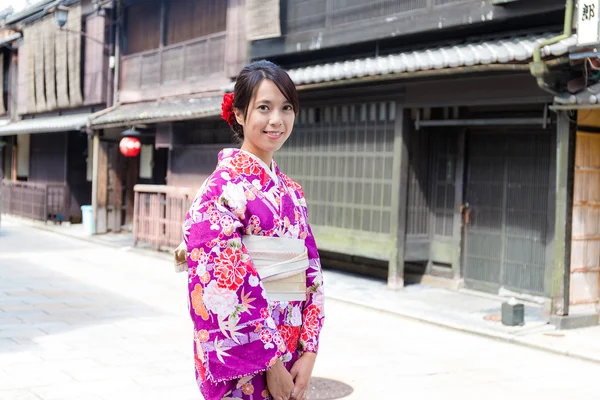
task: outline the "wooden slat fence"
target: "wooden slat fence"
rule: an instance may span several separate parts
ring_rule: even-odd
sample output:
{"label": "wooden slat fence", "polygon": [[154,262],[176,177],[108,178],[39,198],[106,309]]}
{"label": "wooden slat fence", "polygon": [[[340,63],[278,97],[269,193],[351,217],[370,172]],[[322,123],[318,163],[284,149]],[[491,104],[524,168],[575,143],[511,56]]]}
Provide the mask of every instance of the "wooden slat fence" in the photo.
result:
{"label": "wooden slat fence", "polygon": [[152,244],[157,249],[164,247],[177,247],[182,240],[182,225],[195,193],[192,189],[188,188],[159,185],[137,185],[133,188],[135,192],[134,215],[134,247],[140,241]]}
{"label": "wooden slat fence", "polygon": [[61,221],[69,219],[69,192],[67,186],[63,184],[52,184],[4,180],[1,183],[2,188],[2,212],[8,214],[42,221],[55,220]]}

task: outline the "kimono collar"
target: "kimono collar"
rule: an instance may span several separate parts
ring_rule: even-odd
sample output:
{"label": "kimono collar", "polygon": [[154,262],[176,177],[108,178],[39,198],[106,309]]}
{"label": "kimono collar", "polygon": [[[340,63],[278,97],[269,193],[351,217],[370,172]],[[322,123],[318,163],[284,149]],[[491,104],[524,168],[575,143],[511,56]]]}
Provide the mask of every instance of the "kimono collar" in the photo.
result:
{"label": "kimono collar", "polygon": [[223,162],[228,164],[232,167],[239,173],[248,176],[256,176],[260,178],[263,185],[266,184],[267,177],[270,177],[277,186],[279,181],[278,179],[279,169],[274,160],[272,160],[271,167],[270,169],[267,164],[258,157],[251,153],[244,150],[232,148],[225,148],[219,154],[219,163]]}

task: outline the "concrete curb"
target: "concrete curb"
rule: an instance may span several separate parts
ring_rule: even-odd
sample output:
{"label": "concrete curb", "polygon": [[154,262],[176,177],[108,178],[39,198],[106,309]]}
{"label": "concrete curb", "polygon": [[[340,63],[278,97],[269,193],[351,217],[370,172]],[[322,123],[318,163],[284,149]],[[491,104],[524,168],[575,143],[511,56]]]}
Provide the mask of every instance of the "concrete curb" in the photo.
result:
{"label": "concrete curb", "polygon": [[[526,336],[521,337],[517,335],[504,333],[473,327],[468,327],[450,322],[442,319],[430,318],[412,313],[394,311],[384,308],[371,305],[370,304],[341,296],[331,295],[326,294],[326,298],[359,306],[411,320],[457,331],[500,341],[564,356],[589,362],[600,364],[600,358],[591,357],[587,355],[565,349],[559,349],[546,344],[528,341]],[[13,217],[7,216],[5,217],[12,222],[19,223],[34,228],[87,242],[114,248],[123,248],[123,246],[90,237],[74,235],[44,226],[37,223]],[[152,250],[136,248],[132,246],[131,251],[141,255],[154,258],[158,257],[163,258],[167,261],[172,260],[171,255],[167,253]]]}

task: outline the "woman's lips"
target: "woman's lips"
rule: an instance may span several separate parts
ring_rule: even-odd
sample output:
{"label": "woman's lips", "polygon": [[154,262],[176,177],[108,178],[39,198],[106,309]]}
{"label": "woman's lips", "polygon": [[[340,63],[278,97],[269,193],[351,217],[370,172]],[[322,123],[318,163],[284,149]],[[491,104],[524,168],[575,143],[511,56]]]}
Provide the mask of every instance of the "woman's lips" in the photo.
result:
{"label": "woman's lips", "polygon": [[278,139],[283,136],[283,132],[271,131],[263,131],[269,138],[274,139]]}

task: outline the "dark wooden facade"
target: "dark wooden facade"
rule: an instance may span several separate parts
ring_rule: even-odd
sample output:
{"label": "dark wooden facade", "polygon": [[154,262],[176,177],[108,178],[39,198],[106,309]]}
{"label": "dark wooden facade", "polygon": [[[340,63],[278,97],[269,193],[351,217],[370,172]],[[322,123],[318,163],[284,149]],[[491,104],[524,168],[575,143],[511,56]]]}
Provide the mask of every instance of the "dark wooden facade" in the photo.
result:
{"label": "dark wooden facade", "polygon": [[[308,201],[313,229],[322,250],[349,256],[347,267],[378,276],[386,276],[391,287],[403,286],[405,264],[410,272],[430,274],[465,282],[468,287],[494,292],[503,289],[545,297],[552,296],[552,252],[554,241],[555,122],[548,120],[547,108],[553,97],[540,89],[525,67],[518,73],[474,72],[470,74],[406,75],[402,79],[370,80],[319,84],[318,78],[302,90],[302,109],[294,134],[277,159],[284,170],[303,185]],[[452,0],[378,1],[286,0],[281,3],[281,36],[250,42],[251,58],[267,57],[288,68],[381,56],[488,37],[508,37],[524,30],[547,32],[564,21],[564,1],[549,1],[542,4],[521,1],[501,6],[492,1]],[[371,269],[352,266],[367,259],[371,259]],[[477,128],[469,124],[469,120],[490,121]],[[521,120],[519,125],[501,122],[508,118]],[[418,125],[423,119],[444,123]],[[376,267],[388,262],[388,269]]]}
{"label": "dark wooden facade", "polygon": [[225,31],[226,25],[227,2],[216,0],[186,0],[170,1],[149,0],[141,2],[133,2],[125,7],[125,23],[126,29],[124,45],[124,54],[128,55],[157,49],[162,46],[168,46]]}
{"label": "dark wooden facade", "polygon": [[217,155],[221,148],[235,146],[228,128],[221,120],[208,120],[206,121],[190,121],[178,123],[173,128],[178,138],[177,144],[173,145],[169,152],[168,171],[166,181],[169,186],[188,187],[198,189],[206,178],[214,169],[217,163]]}
{"label": "dark wooden facade", "polygon": [[[506,22],[522,20],[516,24],[524,24],[528,29],[542,23],[540,15],[557,14],[559,21],[563,14],[564,1],[554,0],[539,2],[520,1],[509,5],[494,5],[492,0],[355,0],[347,1],[325,0],[282,0],[281,5],[281,37],[251,42],[251,58],[279,58],[283,55],[311,52],[323,58],[341,56],[355,48],[366,54],[371,54],[405,46],[418,46],[429,41],[440,41],[440,33],[444,31],[444,41],[459,38],[481,29],[484,25],[487,34],[504,30]],[[295,62],[308,64],[313,61],[300,56]],[[451,31],[458,28],[463,31],[457,34]]]}
{"label": "dark wooden facade", "polygon": [[[311,223],[322,251],[344,254],[354,260],[378,260],[372,265],[388,263],[388,269],[370,270],[371,275],[387,275],[391,286],[397,287],[403,284],[405,263],[410,263],[412,270],[463,281],[470,287],[494,292],[502,288],[542,296],[550,296],[553,231],[554,123],[547,119],[546,106],[552,101],[523,67],[522,72],[508,73],[481,72],[447,77],[423,77],[376,83],[341,84],[320,89],[318,84],[302,91],[302,107],[293,136],[276,159],[285,171],[303,185],[310,207]],[[440,46],[439,32],[449,39],[505,30],[504,22],[512,20],[518,29],[529,15],[538,15],[536,24],[545,25],[562,11],[559,2],[549,1],[542,8],[522,3],[505,8],[492,5],[492,1],[371,1],[367,2],[301,1],[282,1],[281,37],[253,42],[250,46],[252,58],[268,56],[287,68],[388,53],[409,47]],[[170,55],[186,54],[186,46],[209,46],[208,39],[224,36],[226,59],[233,13],[230,0],[224,33],[215,32],[199,38],[185,38],[184,21],[180,33],[169,34],[169,16],[164,5],[154,7],[155,15],[146,20],[160,23],[157,36],[144,38],[133,32],[134,41],[124,57],[121,85],[126,101],[144,100],[211,89],[199,81],[180,88],[192,74],[185,68],[196,68],[215,82],[221,82],[210,67],[213,60],[201,57],[194,67],[180,61],[178,70],[162,67]],[[214,167],[218,150],[232,144],[224,126],[217,121],[167,123],[147,128],[156,133],[155,146],[168,149],[166,184],[173,188],[197,188]],[[141,238],[156,237],[154,245],[174,245],[176,240],[167,238],[167,210],[160,208],[161,228],[137,224]],[[153,203],[164,205],[169,193],[140,186],[136,213],[150,210]],[[457,123],[452,126],[417,126],[416,120],[495,120],[481,129]],[[503,118],[522,118],[522,125],[502,125]],[[220,53],[218,70],[227,65]],[[187,40],[172,44],[172,36]]]}
{"label": "dark wooden facade", "polygon": [[[489,75],[393,84],[377,87],[377,95],[367,86],[303,93],[302,110],[293,134],[277,159],[283,170],[302,184],[307,197],[312,225],[321,250],[388,262],[394,246],[401,246],[400,266],[410,262],[410,271],[430,274],[453,279],[464,279],[467,286],[488,291],[497,291],[501,288],[542,296],[551,295],[554,196],[554,145],[552,132],[557,128],[550,120],[544,127],[541,121],[551,97],[540,90],[529,75]],[[479,128],[464,125],[416,128],[417,112],[431,120],[497,120]],[[398,190],[397,179],[406,179],[405,189],[399,193],[406,203],[401,210],[403,228],[397,245],[393,231],[397,229],[394,191]],[[396,173],[399,149],[406,146],[406,178],[399,178]],[[502,125],[502,118],[522,118],[522,125]],[[370,274],[380,276],[387,274],[374,261]],[[327,101],[326,95],[336,95],[336,101]],[[404,145],[398,147],[399,135]]]}

